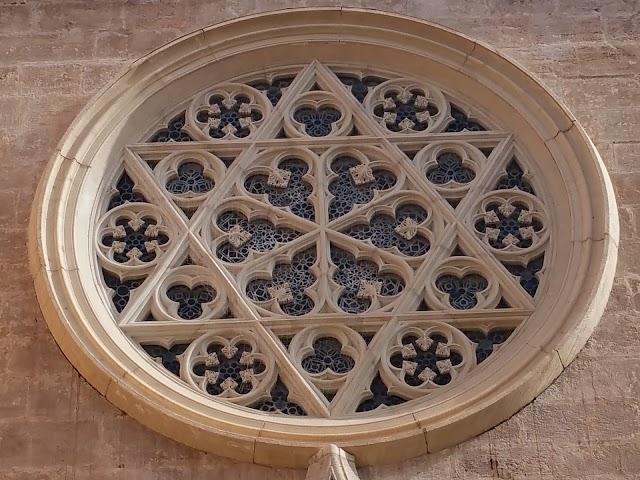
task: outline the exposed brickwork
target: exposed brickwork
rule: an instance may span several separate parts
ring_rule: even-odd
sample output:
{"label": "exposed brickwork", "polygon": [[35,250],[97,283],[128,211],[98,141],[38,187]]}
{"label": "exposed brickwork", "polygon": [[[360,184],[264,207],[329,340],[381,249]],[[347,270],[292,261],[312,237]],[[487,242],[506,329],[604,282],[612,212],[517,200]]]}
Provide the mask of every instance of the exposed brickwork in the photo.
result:
{"label": "exposed brickwork", "polygon": [[361,470],[364,479],[577,479],[605,480],[640,478],[640,379],[640,322],[640,212],[640,76],[640,7],[635,0],[496,0],[476,1],[456,0],[247,1],[176,0],[30,1],[0,1],[0,337],[0,476],[4,479],[190,479],[220,478],[303,479],[304,473],[240,464],[184,447],[150,431],[124,415],[80,379],[53,342],[38,308],[30,279],[25,248],[29,210],[36,184],[61,135],[93,94],[133,60],[185,32],[236,16],[289,6],[328,5],[363,6],[413,15],[435,21],[490,43],[541,77],[576,115],[598,147],[611,172],[618,197],[622,228],[619,270],[607,312],[586,348],[553,386],[515,417],[484,435],[451,450],[395,465]]}

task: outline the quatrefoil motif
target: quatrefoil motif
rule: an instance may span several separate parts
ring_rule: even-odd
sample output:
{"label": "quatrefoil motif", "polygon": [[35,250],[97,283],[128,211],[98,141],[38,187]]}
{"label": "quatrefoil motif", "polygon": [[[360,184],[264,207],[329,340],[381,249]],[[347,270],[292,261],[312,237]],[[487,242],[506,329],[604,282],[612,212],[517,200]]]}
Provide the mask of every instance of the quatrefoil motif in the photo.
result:
{"label": "quatrefoil motif", "polygon": [[185,285],[175,285],[168,289],[166,294],[170,300],[179,304],[177,311],[178,316],[185,320],[195,320],[202,316],[203,312],[202,305],[210,302],[214,300],[216,296],[216,290],[207,285],[201,285],[197,286],[192,289]]}
{"label": "quatrefoil motif", "polygon": [[346,156],[342,156],[335,159],[331,164],[331,170],[339,176],[331,182],[329,186],[329,191],[334,197],[329,206],[328,212],[330,221],[340,217],[351,211],[356,204],[365,204],[373,200],[375,190],[386,190],[393,187],[397,180],[394,174],[386,170],[377,169],[370,171],[374,181],[366,182],[355,181],[360,177],[359,170],[355,170],[362,165],[360,161],[352,157]]}
{"label": "quatrefoil motif", "polygon": [[302,360],[302,366],[304,370],[312,374],[320,374],[328,370],[338,374],[344,374],[352,370],[355,364],[354,359],[347,355],[342,354],[342,344],[336,338],[330,337],[322,337],[316,339],[313,343],[314,352]]}
{"label": "quatrefoil motif", "polygon": [[103,237],[102,241],[103,245],[110,247],[113,252],[113,259],[119,263],[127,263],[133,261],[138,261],[146,263],[153,261],[156,257],[156,250],[160,246],[166,244],[170,238],[159,230],[154,219],[148,218],[142,219],[136,218],[132,219],[122,218],[116,221],[116,228],[112,233]]}
{"label": "quatrefoil motif", "polygon": [[388,129],[394,132],[409,131],[425,131],[433,122],[433,117],[439,113],[438,107],[429,100],[422,91],[415,89],[411,90],[404,90],[400,92],[390,92],[386,94],[383,103],[375,107],[374,114],[379,117],[383,118]]}
{"label": "quatrefoil motif", "polygon": [[314,301],[303,291],[316,283],[316,276],[309,270],[317,262],[317,255],[314,247],[295,254],[290,263],[280,263],[275,266],[271,274],[271,280],[261,279],[256,279],[249,282],[246,287],[247,296],[253,301],[258,302],[276,301],[281,309],[287,315],[299,316],[310,312],[314,307]]}
{"label": "quatrefoil motif", "polygon": [[412,256],[422,256],[430,249],[430,243],[428,239],[418,233],[418,228],[427,218],[428,214],[423,208],[417,205],[409,204],[399,207],[396,211],[395,218],[385,214],[375,214],[368,224],[360,224],[349,227],[345,233],[350,236],[359,240],[368,240],[377,247],[386,249],[396,247],[403,255]]}
{"label": "quatrefoil motif", "polygon": [[453,275],[442,275],[436,281],[436,286],[440,291],[449,295],[449,303],[453,308],[463,310],[470,309],[476,306],[478,302],[477,295],[487,289],[488,285],[488,281],[482,276],[478,274],[469,274],[460,278]]}
{"label": "quatrefoil motif", "polygon": [[256,122],[262,119],[262,113],[257,109],[252,107],[250,98],[241,94],[231,98],[226,98],[220,95],[214,95],[209,98],[209,108],[199,111],[196,116],[198,122],[208,125],[208,134],[213,138],[223,138],[228,135],[233,135],[239,138],[247,137],[251,132],[251,125]]}
{"label": "quatrefoil motif", "polygon": [[296,110],[293,117],[298,122],[304,125],[306,134],[313,137],[320,137],[329,135],[332,130],[332,125],[339,120],[342,116],[341,112],[334,108],[328,107],[322,107],[317,109],[305,107]]}
{"label": "quatrefoil motif", "polygon": [[227,233],[228,240],[218,246],[216,253],[221,260],[231,263],[238,263],[244,261],[248,256],[251,250],[258,252],[266,252],[271,250],[279,243],[286,243],[298,237],[299,233],[293,229],[282,227],[277,227],[272,223],[265,219],[248,220],[242,213],[235,211],[226,211],[218,216],[217,224],[220,229]]}
{"label": "quatrefoil motif", "polygon": [[[269,202],[273,205],[279,207],[289,207],[293,214],[309,220],[314,220],[315,216],[314,207],[308,199],[313,190],[310,184],[301,178],[308,172],[308,166],[303,160],[291,158],[280,162],[278,169],[291,173],[286,177],[286,186],[282,187],[276,186],[279,184],[273,180],[269,181],[269,176],[259,174],[249,176],[245,182],[245,187],[249,193],[253,194],[262,195],[267,194]],[[278,178],[282,180],[285,176],[281,172]],[[280,185],[285,185],[284,180]]]}
{"label": "quatrefoil motif", "polygon": [[206,384],[206,391],[212,395],[218,395],[229,394],[231,390],[240,395],[246,395],[252,391],[255,381],[255,376],[265,371],[266,365],[255,356],[250,345],[243,343],[223,345],[212,343],[207,348],[207,354],[205,361],[196,363],[193,367],[193,373],[199,377],[204,377]]}
{"label": "quatrefoil motif", "polygon": [[491,246],[497,249],[503,249],[512,246],[520,248],[528,248],[533,244],[538,232],[542,230],[543,226],[524,205],[517,203],[512,204],[510,203],[499,204],[495,203],[490,205],[486,208],[485,215],[476,222],[475,227],[478,232],[485,234]]}
{"label": "quatrefoil motif", "polygon": [[404,380],[409,386],[418,387],[427,382],[432,382],[437,385],[445,385],[452,381],[451,374],[453,367],[462,363],[463,358],[460,353],[450,348],[445,337],[435,334],[428,336],[419,337],[415,335],[408,335],[403,338],[400,352],[393,354],[390,358],[391,365],[402,370],[404,374]]}
{"label": "quatrefoil motif", "polygon": [[405,282],[400,276],[390,273],[379,273],[379,268],[374,262],[366,260],[358,260],[348,252],[331,245],[331,261],[338,268],[333,275],[333,281],[344,289],[337,301],[339,308],[348,313],[361,313],[369,309],[378,296],[388,297],[397,295],[405,289]]}

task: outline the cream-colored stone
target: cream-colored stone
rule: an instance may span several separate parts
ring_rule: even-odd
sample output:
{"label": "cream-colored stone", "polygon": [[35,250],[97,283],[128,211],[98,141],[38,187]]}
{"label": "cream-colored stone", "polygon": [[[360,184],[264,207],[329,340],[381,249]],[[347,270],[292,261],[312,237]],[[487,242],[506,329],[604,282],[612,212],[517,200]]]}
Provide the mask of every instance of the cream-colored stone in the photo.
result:
{"label": "cream-colored stone", "polygon": [[[85,110],[68,132],[39,189],[32,216],[31,265],[42,310],[61,348],[83,375],[112,402],[148,426],[182,442],[243,461],[301,467],[323,445],[333,442],[351,452],[362,465],[395,461],[456,444],[491,427],[513,414],[547,386],[575,356],[601,316],[611,285],[617,249],[618,227],[611,185],[597,154],[570,114],[536,81],[492,50],[448,30],[423,22],[361,10],[329,8],[274,13],[210,28],[177,41],[138,62]],[[229,109],[239,91],[251,99],[240,107],[247,116],[254,108],[263,115],[259,121],[242,120],[250,141],[263,141],[282,128],[291,138],[285,147],[309,160],[316,154],[303,147],[310,138],[292,115],[298,107],[334,107],[342,113],[322,147],[337,144],[319,157],[325,160],[356,145],[364,158],[377,148],[379,157],[398,155],[398,146],[385,139],[375,148],[370,139],[344,138],[355,127],[363,135],[381,136],[395,120],[384,97],[388,84],[374,89],[364,106],[384,105],[385,117],[370,122],[344,87],[333,78],[323,63],[358,64],[358,58],[376,58],[386,70],[402,72],[400,102],[427,79],[434,84],[417,103],[421,109],[433,102],[439,107],[437,115],[420,114],[418,120],[428,125],[426,134],[414,133],[415,122],[400,122],[401,136],[435,142],[415,159],[418,170],[398,174],[398,184],[424,182],[423,175],[437,163],[436,147],[455,151],[476,177],[467,185],[448,184],[426,189],[422,203],[435,205],[436,217],[428,219],[431,246],[446,232],[470,257],[448,257],[452,240],[444,241],[417,272],[409,263],[400,264],[390,252],[359,252],[408,279],[417,304],[421,296],[454,324],[482,325],[478,312],[463,318],[454,313],[446,295],[434,286],[439,275],[482,274],[489,285],[478,296],[478,308],[494,308],[503,296],[516,311],[532,313],[496,360],[469,376],[472,361],[461,368],[444,359],[438,362],[438,371],[460,376],[461,381],[405,405],[342,421],[337,419],[295,366],[261,327],[247,334],[267,363],[277,360],[299,391],[290,394],[312,413],[308,419],[268,416],[207,397],[202,388],[218,378],[212,373],[181,386],[131,344],[120,328],[142,311],[149,297],[154,315],[176,320],[175,304],[159,293],[175,282],[216,287],[216,299],[203,306],[202,322],[192,324],[202,336],[198,345],[203,361],[213,367],[204,342],[214,331],[205,320],[221,317],[228,302],[256,320],[258,309],[247,301],[227,271],[211,262],[207,267],[174,263],[188,245],[207,258],[214,242],[205,215],[230,189],[218,194],[175,198],[176,205],[160,194],[152,200],[163,208],[143,212],[135,203],[123,206],[132,229],[140,230],[142,215],[155,215],[160,233],[171,233],[171,245],[152,244],[158,270],[136,263],[141,255],[131,254],[131,265],[119,267],[124,271],[149,274],[149,281],[117,320],[106,294],[96,286],[94,243],[95,196],[115,173],[113,153],[136,141],[149,129],[148,117],[160,124],[169,107],[180,104],[189,111],[187,131],[200,141],[209,141],[207,130],[217,122],[196,122],[194,113],[214,91],[226,98],[223,103]],[[512,195],[544,224],[544,231],[524,233],[535,242],[523,255],[529,259],[544,250],[556,273],[541,285],[541,300],[532,301],[492,255],[504,260],[524,258],[513,238],[499,253],[480,243],[472,228],[476,216],[486,218],[487,197],[472,185],[491,185],[512,151],[505,145],[491,155],[496,162],[489,170],[484,155],[461,135],[438,139],[435,132],[449,121],[445,95],[436,85],[447,85],[447,95],[473,96],[478,106],[478,118],[492,126],[491,118],[517,132],[513,147],[529,172],[535,172],[536,199],[522,193],[494,196],[503,209],[513,209]],[[442,358],[449,349],[472,347],[459,331],[446,323],[436,325],[426,311],[423,320],[404,324],[386,317],[384,329],[364,354],[363,340],[345,336],[345,342],[364,369],[350,384],[341,379],[334,412],[352,412],[387,340],[404,328],[437,329],[448,334],[449,344],[438,351]],[[275,109],[254,89],[227,80],[252,74],[255,64],[280,68],[308,64],[290,88],[293,94]],[[133,168],[141,182],[167,181],[184,158],[178,142],[166,146],[174,156],[149,173],[141,162]],[[216,179],[225,172],[223,163],[211,151],[188,152]],[[272,383],[275,367],[273,362],[263,375],[245,373],[242,381]],[[257,152],[246,142],[247,153],[236,161],[243,168],[251,168]],[[374,306],[405,315],[414,300],[400,307],[392,302]],[[100,265],[113,264],[111,249],[97,249]],[[108,214],[98,222],[104,230],[121,235]],[[273,40],[273,25],[289,38],[286,48]],[[237,128],[223,128],[225,142],[239,142]],[[198,209],[191,223],[176,207]],[[259,154],[278,165],[277,149]],[[462,202],[455,213],[440,196]],[[299,221],[295,227],[309,232],[311,222]],[[428,384],[435,374],[426,369],[421,378]],[[128,168],[136,163],[135,154],[125,154]],[[323,91],[302,92],[318,81]],[[266,115],[272,111],[284,112],[280,121]],[[223,387],[232,398],[235,386],[228,382]],[[395,207],[409,198],[397,192]],[[504,321],[518,325],[526,315]],[[274,291],[275,303],[289,301]],[[277,209],[271,209],[269,219],[279,220]],[[311,50],[320,62],[308,63]],[[404,384],[409,397],[418,395]],[[522,228],[531,228],[525,215]],[[356,214],[367,219],[365,208]],[[328,298],[321,290],[316,298]]]}

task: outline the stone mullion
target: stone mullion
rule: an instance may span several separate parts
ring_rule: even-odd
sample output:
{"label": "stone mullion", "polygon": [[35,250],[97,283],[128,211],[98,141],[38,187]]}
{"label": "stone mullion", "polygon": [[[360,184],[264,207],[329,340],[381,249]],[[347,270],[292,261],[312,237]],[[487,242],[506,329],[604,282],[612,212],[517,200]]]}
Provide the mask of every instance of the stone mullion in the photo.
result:
{"label": "stone mullion", "polygon": [[[290,336],[309,326],[316,326],[320,323],[325,324],[335,324],[344,325],[357,331],[364,331],[373,333],[390,321],[393,315],[386,313],[374,312],[365,318],[354,315],[338,314],[313,315],[298,317],[292,322],[291,317],[286,316],[262,318],[258,321],[277,336]],[[214,329],[227,328],[240,328],[251,327],[255,325],[255,320],[251,319],[234,318],[232,319],[221,319],[170,321],[136,322],[121,325],[122,330],[132,337],[146,339],[152,337],[176,337],[182,335],[194,338]],[[497,321],[503,323],[504,310],[497,310],[495,314],[500,316]],[[466,322],[465,318],[460,317],[460,322]],[[440,312],[417,312],[435,314]],[[406,318],[412,318],[412,314],[407,314]]]}
{"label": "stone mullion", "polygon": [[142,183],[143,188],[148,189],[148,194],[144,197],[158,201],[158,207],[175,223],[177,227],[184,231],[188,230],[187,224],[181,214],[181,210],[173,201],[164,187],[159,185],[150,170],[150,167],[130,149],[126,147],[124,157],[124,164],[127,170],[137,179]]}
{"label": "stone mullion", "polygon": [[198,236],[190,231],[190,241],[191,247],[200,250],[201,255],[213,270],[214,274],[219,277],[219,282],[224,283],[224,286],[227,290],[227,296],[230,303],[239,308],[244,317],[255,320],[259,318],[255,305],[248,301],[231,274],[218,259],[209,254],[207,249]]}
{"label": "stone mullion", "polygon": [[390,156],[389,161],[405,172],[407,179],[411,179],[417,187],[422,187],[423,192],[432,200],[433,208],[446,220],[450,222],[455,218],[442,196],[422,177],[411,162],[411,167],[406,166],[407,161],[403,152],[391,142],[387,132],[385,132],[381,125],[374,121],[364,109],[363,105],[358,102],[339,80],[336,75],[324,66],[319,65],[319,69],[332,79],[334,84],[339,83],[342,88],[340,96],[348,108],[352,111],[354,118],[359,119],[370,131],[374,135],[378,136],[380,142],[385,148]]}
{"label": "stone mullion", "polygon": [[407,285],[402,297],[394,311],[397,316],[408,311],[415,311],[419,304],[424,297],[424,292],[427,279],[433,268],[436,263],[448,257],[455,246],[456,238],[455,232],[456,232],[455,224],[450,224],[444,228],[439,237],[435,239],[434,244],[428,253],[422,265],[416,269],[411,286]]}
{"label": "stone mullion", "polygon": [[219,185],[215,186],[212,192],[197,210],[190,223],[190,231],[197,232],[202,228],[206,228],[206,222],[210,222],[214,215],[216,209],[220,202],[226,198],[228,198],[230,193],[235,185],[238,173],[243,171],[241,164],[245,163],[247,158],[251,158],[255,151],[255,147],[251,146],[239,154],[234,163],[238,163],[233,170],[233,172],[227,172]]}
{"label": "stone mullion", "polygon": [[433,132],[427,133],[417,132],[409,134],[391,134],[385,131],[385,136],[393,143],[400,146],[413,147],[420,144],[420,149],[432,142],[439,141],[447,141],[476,143],[481,141],[494,143],[495,142],[500,142],[511,137],[511,133],[503,131],[475,131],[453,132]]}
{"label": "stone mullion", "polygon": [[298,216],[289,211],[285,208],[273,206],[268,201],[262,202],[254,198],[247,194],[237,197],[239,201],[249,203],[257,211],[269,212],[281,217],[289,221],[291,225],[286,225],[292,228],[297,229],[305,235],[317,229],[317,224],[311,221]]}
{"label": "stone mullion", "polygon": [[398,317],[394,317],[379,329],[370,343],[356,366],[351,372],[344,385],[337,393],[332,402],[331,417],[342,417],[353,414],[362,400],[363,394],[370,385],[379,369],[379,363],[386,351],[386,345],[388,340],[396,329],[398,324]]}
{"label": "stone mullion", "polygon": [[504,309],[468,311],[460,310],[434,311],[419,311],[398,315],[399,322],[440,322],[445,323],[459,329],[483,328],[515,328],[528,319],[534,310],[521,308],[522,309]]}
{"label": "stone mullion", "polygon": [[[326,160],[323,155],[316,154],[316,164],[314,169],[316,174],[317,184],[317,195],[316,193],[318,211],[316,213],[316,218],[317,222],[322,228],[329,224],[328,211],[329,204],[328,197],[329,193],[328,168],[326,164]],[[312,145],[312,144],[307,144],[307,146]]]}
{"label": "stone mullion", "polygon": [[[309,238],[317,235],[317,231],[312,231],[302,235],[299,237],[289,242],[282,244],[252,260],[245,263],[234,264],[232,265],[237,266],[239,271],[243,272],[252,270],[255,268],[264,266],[271,259],[284,253],[288,255],[288,252],[297,251],[304,249],[304,245],[309,242]],[[301,243],[303,247],[300,247]]]}
{"label": "stone mullion", "polygon": [[[246,149],[252,145],[253,141],[243,140],[221,140],[213,138],[207,141],[173,142],[151,143],[138,143],[128,145],[128,148],[138,155],[145,164],[147,160],[161,161],[156,159],[159,157],[163,158],[173,153],[191,150],[204,150],[218,157],[236,157]],[[235,160],[228,169],[234,168]]]}
{"label": "stone mullion", "polygon": [[[472,249],[472,252],[464,252],[484,262],[487,267],[493,269],[500,282],[502,289],[506,289],[510,294],[512,299],[516,300],[521,308],[532,309],[534,308],[533,300],[522,288],[507,269],[490,250],[488,245],[481,241],[474,233],[469,230],[469,226],[460,222],[456,222],[458,237],[467,247]],[[519,306],[513,305],[517,308]]]}
{"label": "stone mullion", "polygon": [[180,256],[185,251],[187,243],[188,235],[186,235],[173,239],[173,244],[163,255],[153,271],[147,277],[143,283],[136,289],[132,291],[131,297],[118,322],[121,326],[138,321],[147,311],[152,300],[153,293],[167,272],[175,263]]}
{"label": "stone mullion", "polygon": [[361,315],[357,315],[341,313],[327,313],[310,315],[298,317],[292,322],[291,317],[282,316],[266,317],[260,320],[262,324],[266,326],[279,335],[290,335],[308,326],[315,326],[319,324],[338,324],[347,326],[359,332],[375,332],[392,318],[394,314],[377,311],[369,314]]}
{"label": "stone mullion", "polygon": [[330,244],[327,238],[327,234],[324,230],[320,230],[317,244],[317,249],[318,263],[320,271],[318,290],[321,304],[326,306],[328,300],[331,295],[331,289],[329,281]]}
{"label": "stone mullion", "polygon": [[487,163],[483,171],[478,175],[474,181],[474,185],[461,200],[455,211],[455,214],[458,219],[464,219],[474,207],[481,196],[490,191],[494,190],[495,181],[503,174],[506,167],[513,154],[513,140],[511,136],[499,144],[492,153],[493,158],[491,163]]}
{"label": "stone mullion", "polygon": [[[431,133],[427,134],[415,133],[408,135],[387,136],[390,142],[398,146],[413,147],[418,145],[420,149],[430,143],[437,141],[444,141],[482,143],[486,142],[496,144],[508,138],[510,134],[503,132],[480,131],[480,132],[445,133]],[[323,147],[370,145],[378,141],[381,135],[377,129],[374,133],[355,136],[294,138],[281,139],[273,138],[267,138],[256,140],[255,144],[260,148],[265,148],[279,146],[284,142],[288,145],[302,147],[311,144]]]}
{"label": "stone mullion", "polygon": [[160,337],[169,337],[177,341],[188,340],[192,340],[212,330],[234,328],[243,329],[255,327],[256,321],[252,319],[237,319],[219,319],[200,321],[172,321],[138,322],[121,325],[121,329],[130,337],[139,342],[148,341]]}
{"label": "stone mullion", "polygon": [[309,383],[294,364],[288,354],[284,349],[280,341],[276,335],[258,321],[255,324],[256,331],[263,339],[276,358],[276,364],[278,365],[280,372],[285,384],[290,392],[295,392],[300,400],[301,405],[308,415],[322,418],[326,418],[330,416],[330,412],[322,395],[316,388]]}

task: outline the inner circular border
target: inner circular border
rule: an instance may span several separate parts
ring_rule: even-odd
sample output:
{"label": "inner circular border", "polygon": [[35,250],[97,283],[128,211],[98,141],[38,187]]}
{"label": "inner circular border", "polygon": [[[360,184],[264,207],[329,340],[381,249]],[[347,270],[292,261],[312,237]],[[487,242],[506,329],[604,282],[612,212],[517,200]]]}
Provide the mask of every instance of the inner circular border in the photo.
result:
{"label": "inner circular border", "polygon": [[[443,27],[412,18],[370,10],[339,8],[311,8],[278,11],[231,20],[181,37],[135,62],[123,75],[101,90],[69,127],[40,183],[33,206],[30,227],[30,262],[38,299],[47,323],[65,355],[94,388],[121,409],[150,428],[190,446],[239,460],[275,466],[302,467],[325,443],[335,443],[355,455],[359,466],[393,462],[449,447],[485,431],[514,414],[548,386],[575,357],[601,317],[612,286],[616,263],[619,228],[613,189],[599,154],[571,113],[530,74],[489,47]],[[516,125],[524,123],[531,129],[517,132],[519,142],[559,172],[555,184],[544,186],[546,190],[562,189],[568,201],[558,203],[558,218],[571,219],[568,227],[553,219],[554,233],[565,241],[552,252],[558,262],[566,254],[566,278],[553,279],[555,302],[545,300],[510,346],[490,368],[479,368],[473,379],[451,387],[447,396],[403,413],[339,420],[316,418],[297,419],[251,414],[218,401],[205,405],[186,388],[172,388],[162,376],[141,367],[139,354],[117,326],[101,322],[82,286],[90,252],[82,239],[82,227],[94,221],[95,208],[79,201],[91,168],[101,170],[113,154],[132,141],[130,135],[148,128],[137,108],[147,102],[159,110],[183,101],[176,92],[159,105],[158,90],[189,74],[194,83],[202,82],[206,65],[232,65],[245,55],[260,55],[258,69],[282,62],[291,44],[303,45],[322,57],[336,56],[335,47],[341,48],[339,57],[348,63],[366,49],[379,48],[378,65],[402,65],[417,76],[437,66],[449,73],[453,85],[471,81],[486,88],[475,96],[487,94],[493,118]]]}

